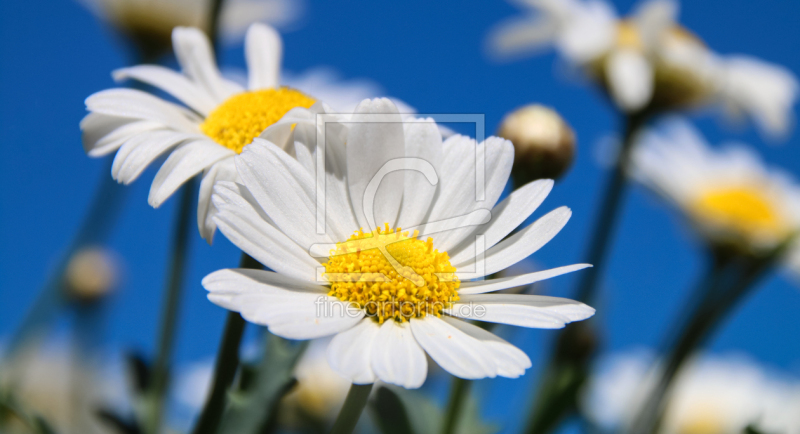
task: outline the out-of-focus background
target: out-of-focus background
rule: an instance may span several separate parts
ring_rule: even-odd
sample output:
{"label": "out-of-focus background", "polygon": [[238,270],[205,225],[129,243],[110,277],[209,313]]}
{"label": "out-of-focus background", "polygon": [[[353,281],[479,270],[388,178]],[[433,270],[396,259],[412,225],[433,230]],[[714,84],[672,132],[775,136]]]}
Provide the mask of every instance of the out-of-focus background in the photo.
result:
{"label": "out-of-focus background", "polygon": [[[486,33],[500,21],[520,12],[504,1],[411,1],[401,2],[350,1],[342,2],[307,1],[302,15],[284,34],[284,70],[299,75],[313,68],[328,67],[344,79],[372,80],[388,94],[402,99],[422,113],[485,113],[487,133],[494,133],[503,115],[519,106],[536,101],[556,108],[578,133],[578,158],[567,176],[560,180],[535,218],[560,205],[570,206],[575,214],[566,228],[531,260],[546,268],[579,262],[582,258],[606,172],[597,158],[619,127],[615,112],[597,90],[566,70],[553,53],[510,62],[489,61],[484,52]],[[78,123],[85,114],[83,100],[92,93],[114,85],[110,71],[131,64],[124,43],[75,0],[32,0],[0,2],[0,273],[0,344],[17,328],[81,222],[106,163],[84,155]],[[641,187],[634,187],[627,204],[597,307],[599,321],[605,327],[604,352],[658,346],[669,321],[679,315],[691,286],[702,269],[703,249],[674,212]],[[175,199],[156,210],[147,205],[147,190],[158,165],[153,165],[130,187],[121,217],[108,244],[123,260],[122,283],[106,308],[102,338],[109,354],[132,348],[150,355],[156,337]],[[681,3],[680,21],[719,53],[748,53],[800,73],[800,3],[788,1],[707,0]],[[800,284],[787,275],[773,275],[732,317],[710,343],[711,353],[739,353],[766,366],[800,377]],[[193,231],[190,265],[174,362],[179,367],[210,360],[217,349],[226,311],[208,302],[199,281],[209,272],[238,264],[239,251],[220,234],[210,247]],[[482,380],[476,386],[487,419],[503,422],[505,432],[517,432],[524,420],[507,419],[506,414],[525,414],[537,373],[554,331],[503,328],[499,333],[531,355],[534,365],[521,379]],[[780,166],[800,177],[800,133],[796,129],[782,145],[767,144],[754,128],[722,123],[717,113],[703,112],[694,115],[695,123],[713,144],[734,141],[755,145],[768,163]],[[571,296],[573,275],[552,280],[538,289],[549,295]],[[220,55],[220,64],[231,69],[244,67],[241,45],[230,45]],[[446,394],[445,379],[435,379],[426,386],[441,397]],[[623,15],[635,4],[631,1],[612,2]]]}

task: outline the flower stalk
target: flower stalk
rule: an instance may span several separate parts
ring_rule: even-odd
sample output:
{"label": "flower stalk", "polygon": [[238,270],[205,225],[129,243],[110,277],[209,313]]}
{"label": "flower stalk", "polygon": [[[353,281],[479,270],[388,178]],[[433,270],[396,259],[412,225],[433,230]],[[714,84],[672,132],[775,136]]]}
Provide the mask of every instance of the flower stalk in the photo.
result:
{"label": "flower stalk", "polygon": [[[221,421],[223,412],[225,408],[226,396],[232,384],[239,365],[239,350],[245,326],[245,321],[238,312],[232,311],[228,313],[221,343],[215,366],[211,392],[196,423],[193,434],[212,434],[216,432]],[[240,268],[260,269],[264,267],[257,261],[245,253],[241,253]]]}
{"label": "flower stalk", "polygon": [[[577,394],[588,376],[589,363],[595,347],[597,338],[593,327],[589,322],[571,325],[557,336],[554,350],[542,377],[542,382],[535,396],[531,416],[525,432],[536,434],[546,433],[556,428],[561,421],[576,409]],[[630,156],[634,148],[636,135],[652,114],[648,110],[626,115],[624,126],[622,143],[609,179],[604,191],[593,234],[588,247],[586,263],[593,264],[593,268],[585,270],[578,284],[576,300],[590,304],[594,301],[600,276],[605,267],[610,245],[621,211],[628,185],[626,177]]]}
{"label": "flower stalk", "polygon": [[442,430],[442,434],[452,434],[456,432],[457,424],[461,411],[469,393],[470,385],[470,381],[458,377],[454,377],[451,387],[451,390]]}
{"label": "flower stalk", "polygon": [[759,279],[770,271],[787,246],[786,242],[766,255],[758,257],[745,256],[718,249],[713,252],[709,270],[698,286],[694,297],[697,301],[693,313],[685,320],[680,322],[666,353],[663,366],[659,372],[658,380],[627,432],[632,433],[655,433],[659,430],[666,402],[674,380],[682,367],[694,352],[706,342],[717,328],[733,310],[752,290]]}
{"label": "flower stalk", "polygon": [[193,219],[194,198],[197,187],[197,179],[192,179],[183,186],[180,191],[178,209],[175,216],[175,230],[172,242],[172,253],[163,304],[157,350],[151,378],[146,397],[146,434],[159,434],[163,411],[164,398],[168,384],[169,372],[176,332],[182,291],[184,281],[188,247]]}
{"label": "flower stalk", "polygon": [[352,433],[368,400],[373,384],[369,383],[364,385],[352,384],[341,410],[331,430],[331,434],[348,434]]}

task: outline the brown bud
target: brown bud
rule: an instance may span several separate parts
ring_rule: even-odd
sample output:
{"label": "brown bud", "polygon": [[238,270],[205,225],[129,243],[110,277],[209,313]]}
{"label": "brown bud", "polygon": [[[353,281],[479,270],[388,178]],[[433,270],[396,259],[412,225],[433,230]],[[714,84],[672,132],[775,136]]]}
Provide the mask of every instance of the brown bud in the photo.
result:
{"label": "brown bud", "polygon": [[108,294],[115,288],[119,278],[119,265],[116,256],[111,252],[105,249],[97,247],[89,247],[78,251],[71,257],[65,272],[65,282],[69,295],[80,301],[94,301]]}
{"label": "brown bud", "polygon": [[562,176],[569,168],[574,160],[575,150],[575,133],[557,112],[550,108],[536,104],[531,104],[518,109],[506,115],[501,124],[497,135],[511,141],[515,149],[515,158],[512,170],[512,175],[515,185],[520,186],[537,179],[556,179]]}

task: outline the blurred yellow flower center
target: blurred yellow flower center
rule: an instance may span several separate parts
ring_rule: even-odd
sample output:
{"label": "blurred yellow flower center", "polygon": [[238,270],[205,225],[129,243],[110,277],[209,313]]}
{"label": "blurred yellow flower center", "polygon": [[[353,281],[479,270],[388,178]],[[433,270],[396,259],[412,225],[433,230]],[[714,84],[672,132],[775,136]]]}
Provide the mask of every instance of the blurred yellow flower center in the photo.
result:
{"label": "blurred yellow flower center", "polygon": [[709,191],[700,196],[691,206],[693,212],[697,217],[728,228],[748,236],[770,235],[779,238],[788,235],[789,229],[786,223],[763,192],[756,189],[744,187],[736,187]]}
{"label": "blurred yellow flower center", "polygon": [[234,151],[238,154],[268,127],[278,121],[290,110],[296,107],[310,108],[316,101],[297,90],[287,88],[273,88],[244,92],[230,97],[210,114],[200,126],[201,131],[221,145]]}
{"label": "blurred yellow flower center", "polygon": [[[640,32],[636,25],[630,20],[622,20],[617,25],[617,46],[637,50],[643,52],[646,48]],[[665,40],[660,42],[668,42],[672,41],[681,42],[688,42],[696,44],[704,45],[700,39],[687,29],[681,26],[673,25],[665,33]]]}
{"label": "blurred yellow flower center", "polygon": [[338,243],[325,264],[325,276],[331,284],[329,295],[356,304],[381,324],[389,318],[401,322],[431,314],[440,316],[442,310],[448,308],[459,299],[457,291],[461,282],[455,275],[456,268],[451,265],[448,254],[434,249],[432,239],[425,241],[417,239],[417,231],[410,237],[408,232],[401,232],[401,228],[391,229],[387,223],[384,229],[379,228],[366,234],[360,229],[345,242]]}
{"label": "blurred yellow flower center", "polygon": [[679,434],[724,434],[725,430],[725,425],[716,414],[711,414],[704,412],[703,414],[695,415],[683,423],[676,432]]}

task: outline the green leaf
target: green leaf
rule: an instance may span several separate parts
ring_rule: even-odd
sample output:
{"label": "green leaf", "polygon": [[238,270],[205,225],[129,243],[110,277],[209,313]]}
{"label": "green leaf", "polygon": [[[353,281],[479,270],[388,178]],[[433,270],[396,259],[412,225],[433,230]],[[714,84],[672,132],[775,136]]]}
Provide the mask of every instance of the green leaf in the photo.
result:
{"label": "green leaf", "polygon": [[243,367],[242,373],[238,389],[230,394],[229,402],[222,419],[219,432],[226,434],[257,434],[265,431],[274,424],[278,406],[282,397],[297,383],[293,376],[293,371],[296,363],[306,347],[307,342],[294,343],[271,334],[266,334],[267,350],[258,366],[251,366]]}

